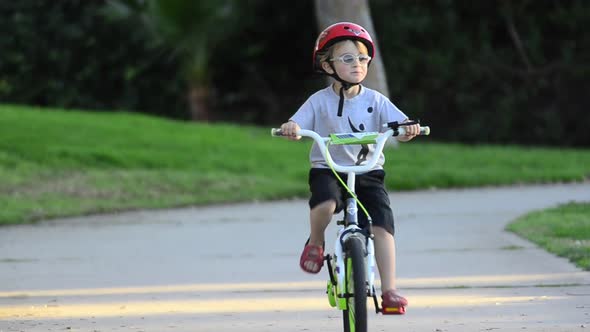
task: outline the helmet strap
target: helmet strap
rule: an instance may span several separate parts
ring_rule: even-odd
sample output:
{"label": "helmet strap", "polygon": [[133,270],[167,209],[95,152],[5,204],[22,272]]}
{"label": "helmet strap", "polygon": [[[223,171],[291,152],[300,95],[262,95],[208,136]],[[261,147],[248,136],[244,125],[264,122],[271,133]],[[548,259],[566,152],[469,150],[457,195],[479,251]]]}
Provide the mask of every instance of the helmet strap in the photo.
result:
{"label": "helmet strap", "polygon": [[337,116],[340,117],[342,116],[344,100],[345,100],[344,91],[348,90],[349,89],[353,86],[360,84],[358,83],[352,83],[345,81],[334,75],[337,80],[341,82],[341,85],[339,93],[339,98],[338,111]]}
{"label": "helmet strap", "polygon": [[338,117],[342,117],[343,108],[344,98],[344,87],[343,85],[340,89],[339,94],[338,112],[337,115]]}
{"label": "helmet strap", "polygon": [[328,75],[332,77],[341,83],[341,87],[339,93],[339,99],[337,116],[342,118],[343,106],[345,98],[344,95],[344,91],[346,91],[352,87],[359,84],[360,83],[353,83],[346,81],[339,77],[332,63],[330,61],[330,65],[333,71],[333,73]]}
{"label": "helmet strap", "polygon": [[338,100],[338,116],[342,117],[342,111],[344,107],[344,91],[346,91],[356,85],[359,85],[359,83],[351,83],[344,80],[337,75],[335,70],[334,69],[334,74],[329,75],[331,76],[341,84],[340,89],[340,100]]}

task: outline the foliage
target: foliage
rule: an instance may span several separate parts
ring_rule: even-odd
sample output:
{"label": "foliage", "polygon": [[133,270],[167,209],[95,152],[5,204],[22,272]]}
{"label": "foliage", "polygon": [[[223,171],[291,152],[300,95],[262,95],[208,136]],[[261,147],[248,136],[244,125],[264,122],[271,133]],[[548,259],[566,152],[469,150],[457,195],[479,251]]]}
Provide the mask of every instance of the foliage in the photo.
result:
{"label": "foliage", "polygon": [[[108,212],[140,208],[157,208],[255,200],[283,199],[308,196],[307,176],[310,141],[296,142],[270,137],[268,128],[222,124],[211,125],[170,120],[123,112],[93,112],[0,105],[0,115],[3,125],[0,138],[0,223],[20,223],[61,216]],[[590,151],[569,149],[548,149],[432,143],[426,138],[418,138],[400,148],[386,151],[387,187],[393,190],[410,190],[424,188],[444,188],[583,180],[590,174]]]}
{"label": "foliage", "polygon": [[110,19],[103,15],[104,1],[42,1],[25,0],[12,2],[0,2],[0,30],[9,32],[0,39],[0,100],[16,103],[65,107],[84,107],[90,109],[116,109],[123,108],[167,116],[182,117],[183,101],[176,95],[181,82],[177,76],[178,64],[176,60],[163,54],[158,44],[152,41],[146,31],[133,28],[138,22]]}
{"label": "foliage", "polygon": [[391,96],[405,109],[444,131],[437,134],[454,141],[466,141],[589,146],[590,132],[584,129],[590,125],[590,100],[585,96],[590,89],[590,63],[588,59],[590,47],[590,37],[585,31],[586,22],[590,21],[590,3],[583,0],[551,1],[494,1],[474,2],[439,0],[428,3],[409,1],[386,2],[372,1],[373,11],[390,82]]}
{"label": "foliage", "polygon": [[228,36],[237,25],[238,17],[236,0],[204,0],[196,1],[174,0],[110,0],[107,10],[120,17],[128,18],[133,17],[142,17],[140,29],[146,29],[152,33],[154,38],[169,49],[183,64],[182,73],[188,81],[198,84],[208,84],[209,78],[209,63],[214,47]]}
{"label": "foliage", "polygon": [[[59,1],[19,0],[0,4],[0,28],[11,33],[0,40],[0,100],[15,103],[89,109],[128,109],[182,119],[187,118],[186,80],[200,78],[211,82],[214,120],[240,123],[277,124],[290,116],[308,96],[324,84],[323,78],[315,77],[311,70],[311,51],[319,28],[313,20],[313,1],[280,2],[263,0],[243,1],[129,0]],[[586,95],[590,88],[590,34],[584,33],[590,17],[590,2],[584,0],[538,1],[529,0],[472,2],[445,0],[422,2],[407,0],[392,2],[370,1],[378,42],[387,72],[391,99],[410,116],[421,119],[433,127],[433,139],[450,141],[531,144],[537,145],[589,146],[590,102]]]}
{"label": "foliage", "polygon": [[258,0],[246,1],[238,1],[241,6],[239,10],[243,15],[239,18],[243,28],[219,45],[211,63],[215,69],[213,80],[219,97],[217,101],[217,120],[245,123],[274,125],[280,123],[297,110],[309,95],[325,84],[324,77],[316,76],[312,73],[312,52],[318,28],[313,19],[313,3],[309,1],[297,1],[289,2]]}

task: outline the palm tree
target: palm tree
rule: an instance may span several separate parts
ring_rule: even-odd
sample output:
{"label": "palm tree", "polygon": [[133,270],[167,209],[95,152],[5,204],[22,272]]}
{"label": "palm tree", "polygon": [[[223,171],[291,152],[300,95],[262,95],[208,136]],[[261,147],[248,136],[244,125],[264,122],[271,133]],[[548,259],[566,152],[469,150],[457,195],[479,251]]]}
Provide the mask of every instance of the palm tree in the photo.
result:
{"label": "palm tree", "polygon": [[187,83],[186,97],[190,108],[190,116],[193,121],[207,121],[211,119],[209,107],[210,90],[210,78],[211,74],[209,63],[213,48],[229,34],[237,21],[236,16],[235,0],[110,0],[109,4],[122,15],[135,15],[140,17],[140,22],[154,33],[161,45],[170,51],[171,56],[178,57],[182,63],[184,78]]}

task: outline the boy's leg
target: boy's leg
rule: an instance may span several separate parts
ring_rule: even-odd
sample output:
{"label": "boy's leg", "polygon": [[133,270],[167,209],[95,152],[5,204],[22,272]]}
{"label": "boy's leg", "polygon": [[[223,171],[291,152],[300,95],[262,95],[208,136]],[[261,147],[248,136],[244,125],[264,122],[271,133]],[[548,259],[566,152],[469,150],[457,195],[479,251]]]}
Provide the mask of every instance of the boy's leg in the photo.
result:
{"label": "boy's leg", "polygon": [[315,273],[319,272],[323,264],[323,247],[325,230],[330,222],[336,207],[336,202],[331,200],[319,204],[310,210],[310,236],[309,241],[305,248],[300,259],[300,266],[305,272]]}
{"label": "boy's leg", "polygon": [[341,193],[337,181],[330,170],[322,169],[310,169],[309,180],[310,190],[312,194],[309,201],[310,209],[310,237],[300,258],[300,265],[303,270],[310,273],[318,273],[323,265],[323,259],[324,233],[334,214],[342,203],[339,203]]}
{"label": "boy's leg", "polygon": [[381,284],[381,288],[383,292],[394,289],[396,289],[396,285],[395,281],[396,277],[396,260],[395,241],[393,236],[383,228],[376,225],[373,230],[375,237],[374,243],[375,247],[375,257],[380,276]]}
{"label": "boy's leg", "polygon": [[[391,289],[395,289],[396,266],[395,255],[395,242],[393,234],[395,233],[393,215],[390,205],[389,197],[384,186],[384,181],[385,175],[384,171],[372,171],[372,172],[358,176],[357,179],[356,191],[359,198],[371,216],[373,221],[373,232],[375,236],[374,242],[375,248],[375,257],[379,272],[381,281],[381,288],[384,292]],[[365,226],[367,219],[364,213],[359,212],[359,221]]]}
{"label": "boy's leg", "polygon": [[380,276],[381,282],[382,298],[383,300],[382,305],[384,314],[401,314],[405,313],[405,307],[408,303],[406,299],[397,292],[396,285],[396,262],[395,241],[393,235],[383,228],[376,225],[373,229],[375,237],[375,256]]}
{"label": "boy's leg", "polygon": [[[375,236],[374,244],[375,246],[375,257],[381,281],[381,288],[383,296],[383,313],[403,313],[408,301],[396,291],[396,255],[394,235],[395,231],[394,222],[388,194],[385,189],[384,184],[385,173],[382,171],[374,171],[357,178],[357,191],[359,198],[363,203],[371,216],[373,220],[373,232]],[[363,214],[359,213],[359,220],[365,225],[367,221]]]}
{"label": "boy's leg", "polygon": [[331,220],[335,211],[336,207],[336,201],[330,200],[319,204],[310,210],[310,237],[309,244],[319,246],[323,246],[325,238],[325,231]]}

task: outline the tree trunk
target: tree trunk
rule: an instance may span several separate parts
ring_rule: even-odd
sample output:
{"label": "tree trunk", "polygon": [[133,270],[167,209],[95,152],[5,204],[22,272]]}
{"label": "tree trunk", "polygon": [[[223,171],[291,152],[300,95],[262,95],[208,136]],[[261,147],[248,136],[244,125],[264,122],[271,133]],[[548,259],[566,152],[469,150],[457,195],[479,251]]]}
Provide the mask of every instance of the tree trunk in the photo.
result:
{"label": "tree trunk", "polygon": [[209,103],[209,90],[207,86],[201,85],[196,85],[194,84],[189,87],[188,96],[188,101],[190,112],[190,117],[192,121],[207,122],[211,120],[210,116]]}
{"label": "tree trunk", "polygon": [[368,0],[315,0],[315,12],[320,32],[328,26],[341,21],[346,21],[358,24],[364,27],[368,31],[372,38],[375,45],[375,58],[371,63],[371,68],[363,84],[370,88],[378,91],[388,97],[389,93],[387,81],[383,63],[379,50],[376,33],[372,21]]}

